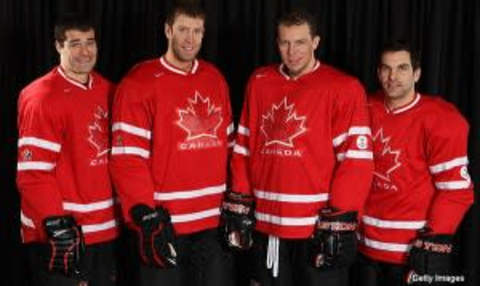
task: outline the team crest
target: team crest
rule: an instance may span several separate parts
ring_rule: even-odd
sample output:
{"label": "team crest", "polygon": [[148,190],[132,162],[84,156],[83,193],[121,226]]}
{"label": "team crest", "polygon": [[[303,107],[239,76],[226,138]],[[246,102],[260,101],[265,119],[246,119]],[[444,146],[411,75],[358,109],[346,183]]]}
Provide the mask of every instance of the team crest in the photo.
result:
{"label": "team crest", "polygon": [[188,98],[188,105],[184,108],[177,109],[178,119],[175,124],[182,129],[186,134],[185,142],[179,144],[179,149],[200,149],[214,147],[221,145],[221,141],[218,139],[217,132],[223,121],[222,112],[222,108],[214,105],[211,101],[209,97],[203,97],[197,90],[192,98]]}
{"label": "team crest", "polygon": [[288,147],[294,147],[293,140],[295,138],[306,132],[305,122],[306,120],[306,116],[298,116],[295,110],[295,106],[293,103],[289,105],[287,102],[287,97],[284,97],[282,101],[278,104],[273,104],[271,110],[262,116],[262,124],[260,128],[266,139],[265,142],[265,146],[277,144]]}
{"label": "team crest", "polygon": [[92,148],[96,151],[95,159],[92,160],[91,165],[96,165],[100,162],[96,159],[108,153],[109,150],[108,141],[109,140],[108,133],[109,124],[108,119],[108,111],[105,111],[101,106],[97,106],[94,112],[92,121],[88,127],[88,132],[89,136],[87,140]]}
{"label": "team crest", "polygon": [[[391,183],[391,174],[402,165],[399,159],[401,154],[401,151],[397,149],[394,151],[390,145],[391,137],[386,137],[384,134],[383,128],[380,128],[373,137],[375,158],[375,168],[374,175],[379,178],[380,178],[389,183]],[[393,190],[398,188],[392,184],[388,184],[389,188]]]}

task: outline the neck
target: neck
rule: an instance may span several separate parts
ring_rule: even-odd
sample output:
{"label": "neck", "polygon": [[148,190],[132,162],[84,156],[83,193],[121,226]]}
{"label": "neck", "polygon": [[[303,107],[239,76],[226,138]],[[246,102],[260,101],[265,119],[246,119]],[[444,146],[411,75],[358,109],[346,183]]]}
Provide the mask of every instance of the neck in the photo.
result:
{"label": "neck", "polygon": [[177,58],[169,49],[165,55],[165,58],[168,63],[179,69],[183,71],[188,72],[192,69],[193,63],[193,61],[182,61]]}
{"label": "neck", "polygon": [[413,101],[415,97],[415,90],[412,90],[405,95],[397,98],[385,97],[387,106],[390,110],[393,110],[406,105]]}
{"label": "neck", "polygon": [[287,74],[293,79],[297,79],[302,76],[311,72],[315,66],[316,62],[316,59],[313,57],[311,61],[307,64],[305,68],[298,73],[296,74],[292,74],[287,68]]}
{"label": "neck", "polygon": [[82,84],[87,84],[89,79],[89,73],[76,73],[67,69],[66,70],[62,64],[61,66],[63,71],[66,77],[67,77],[72,80],[73,80]]}

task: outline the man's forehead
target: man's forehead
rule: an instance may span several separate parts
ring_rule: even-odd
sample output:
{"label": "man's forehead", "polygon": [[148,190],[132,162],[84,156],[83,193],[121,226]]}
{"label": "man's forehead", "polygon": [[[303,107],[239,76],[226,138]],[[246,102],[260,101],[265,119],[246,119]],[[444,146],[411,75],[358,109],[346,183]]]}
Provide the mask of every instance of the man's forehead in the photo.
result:
{"label": "man's forehead", "polygon": [[304,23],[300,24],[288,25],[280,24],[278,27],[278,34],[279,38],[285,37],[292,38],[306,38],[306,37],[310,38],[311,36],[309,27],[307,23]]}
{"label": "man's forehead", "polygon": [[410,66],[411,62],[410,53],[407,51],[402,51],[387,51],[382,54],[382,64],[390,64],[394,65],[409,64]]}
{"label": "man's forehead", "polygon": [[184,14],[179,13],[179,14],[176,15],[173,22],[173,25],[193,26],[202,26],[203,28],[204,22],[204,18],[199,16],[191,16]]}
{"label": "man's forehead", "polygon": [[77,29],[70,29],[65,31],[65,36],[67,41],[70,41],[84,39],[94,39],[95,37],[95,32],[93,28],[90,29],[85,31],[84,31]]}

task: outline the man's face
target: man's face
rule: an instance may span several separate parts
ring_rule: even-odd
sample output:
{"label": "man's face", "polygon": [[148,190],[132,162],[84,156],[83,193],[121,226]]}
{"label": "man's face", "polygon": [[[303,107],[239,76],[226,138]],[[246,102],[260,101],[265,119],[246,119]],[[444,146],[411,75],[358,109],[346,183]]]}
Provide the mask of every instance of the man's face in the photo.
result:
{"label": "man's face", "polygon": [[311,67],[314,60],[314,52],[318,46],[320,40],[319,36],[311,37],[309,26],[306,24],[286,26],[284,25],[279,25],[278,30],[278,36],[277,43],[282,61],[289,70],[290,76],[297,77],[306,73],[308,68]]}
{"label": "man's face", "polygon": [[411,62],[410,53],[406,51],[391,51],[389,52],[384,52],[381,58],[381,62],[377,70],[377,74],[381,85],[386,95],[387,96],[392,99],[402,99],[414,95],[414,86],[420,77],[420,68],[414,70]]}
{"label": "man's face", "polygon": [[97,57],[97,47],[94,30],[82,31],[73,29],[65,31],[66,40],[62,43],[56,42],[56,48],[60,56],[60,63],[65,72],[81,75],[90,73],[96,63]]}
{"label": "man's face", "polygon": [[204,20],[201,18],[195,18],[180,14],[175,17],[173,25],[165,24],[165,32],[169,45],[169,50],[171,50],[176,59],[181,62],[189,62],[195,59],[201,47],[204,31]]}

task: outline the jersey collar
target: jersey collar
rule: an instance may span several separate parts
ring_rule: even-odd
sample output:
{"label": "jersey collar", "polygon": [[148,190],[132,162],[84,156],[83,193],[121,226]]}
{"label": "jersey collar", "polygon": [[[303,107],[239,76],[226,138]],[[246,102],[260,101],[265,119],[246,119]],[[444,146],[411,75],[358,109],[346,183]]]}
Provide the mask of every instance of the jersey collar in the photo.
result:
{"label": "jersey collar", "polygon": [[58,66],[57,69],[58,73],[68,82],[73,85],[85,90],[92,89],[93,85],[93,77],[91,73],[90,72],[87,84],[83,84],[67,77],[61,66]]}
{"label": "jersey collar", "polygon": [[162,66],[163,66],[170,71],[185,76],[189,74],[195,74],[198,69],[199,64],[197,59],[194,59],[192,67],[190,71],[188,72],[186,72],[174,66],[167,62],[163,55],[161,58],[160,56],[160,62]]}
{"label": "jersey collar", "polygon": [[384,106],[387,113],[396,114],[402,113],[413,108],[416,104],[417,105],[420,100],[421,96],[419,93],[416,93],[414,99],[405,105],[392,109],[390,109],[387,105],[385,100],[384,102]]}
{"label": "jersey collar", "polygon": [[320,66],[320,61],[316,60],[313,69],[308,73],[303,75],[298,78],[295,79],[289,76],[285,71],[286,67],[283,63],[279,65],[278,69],[280,74],[288,80],[296,80],[300,78],[317,70]]}

